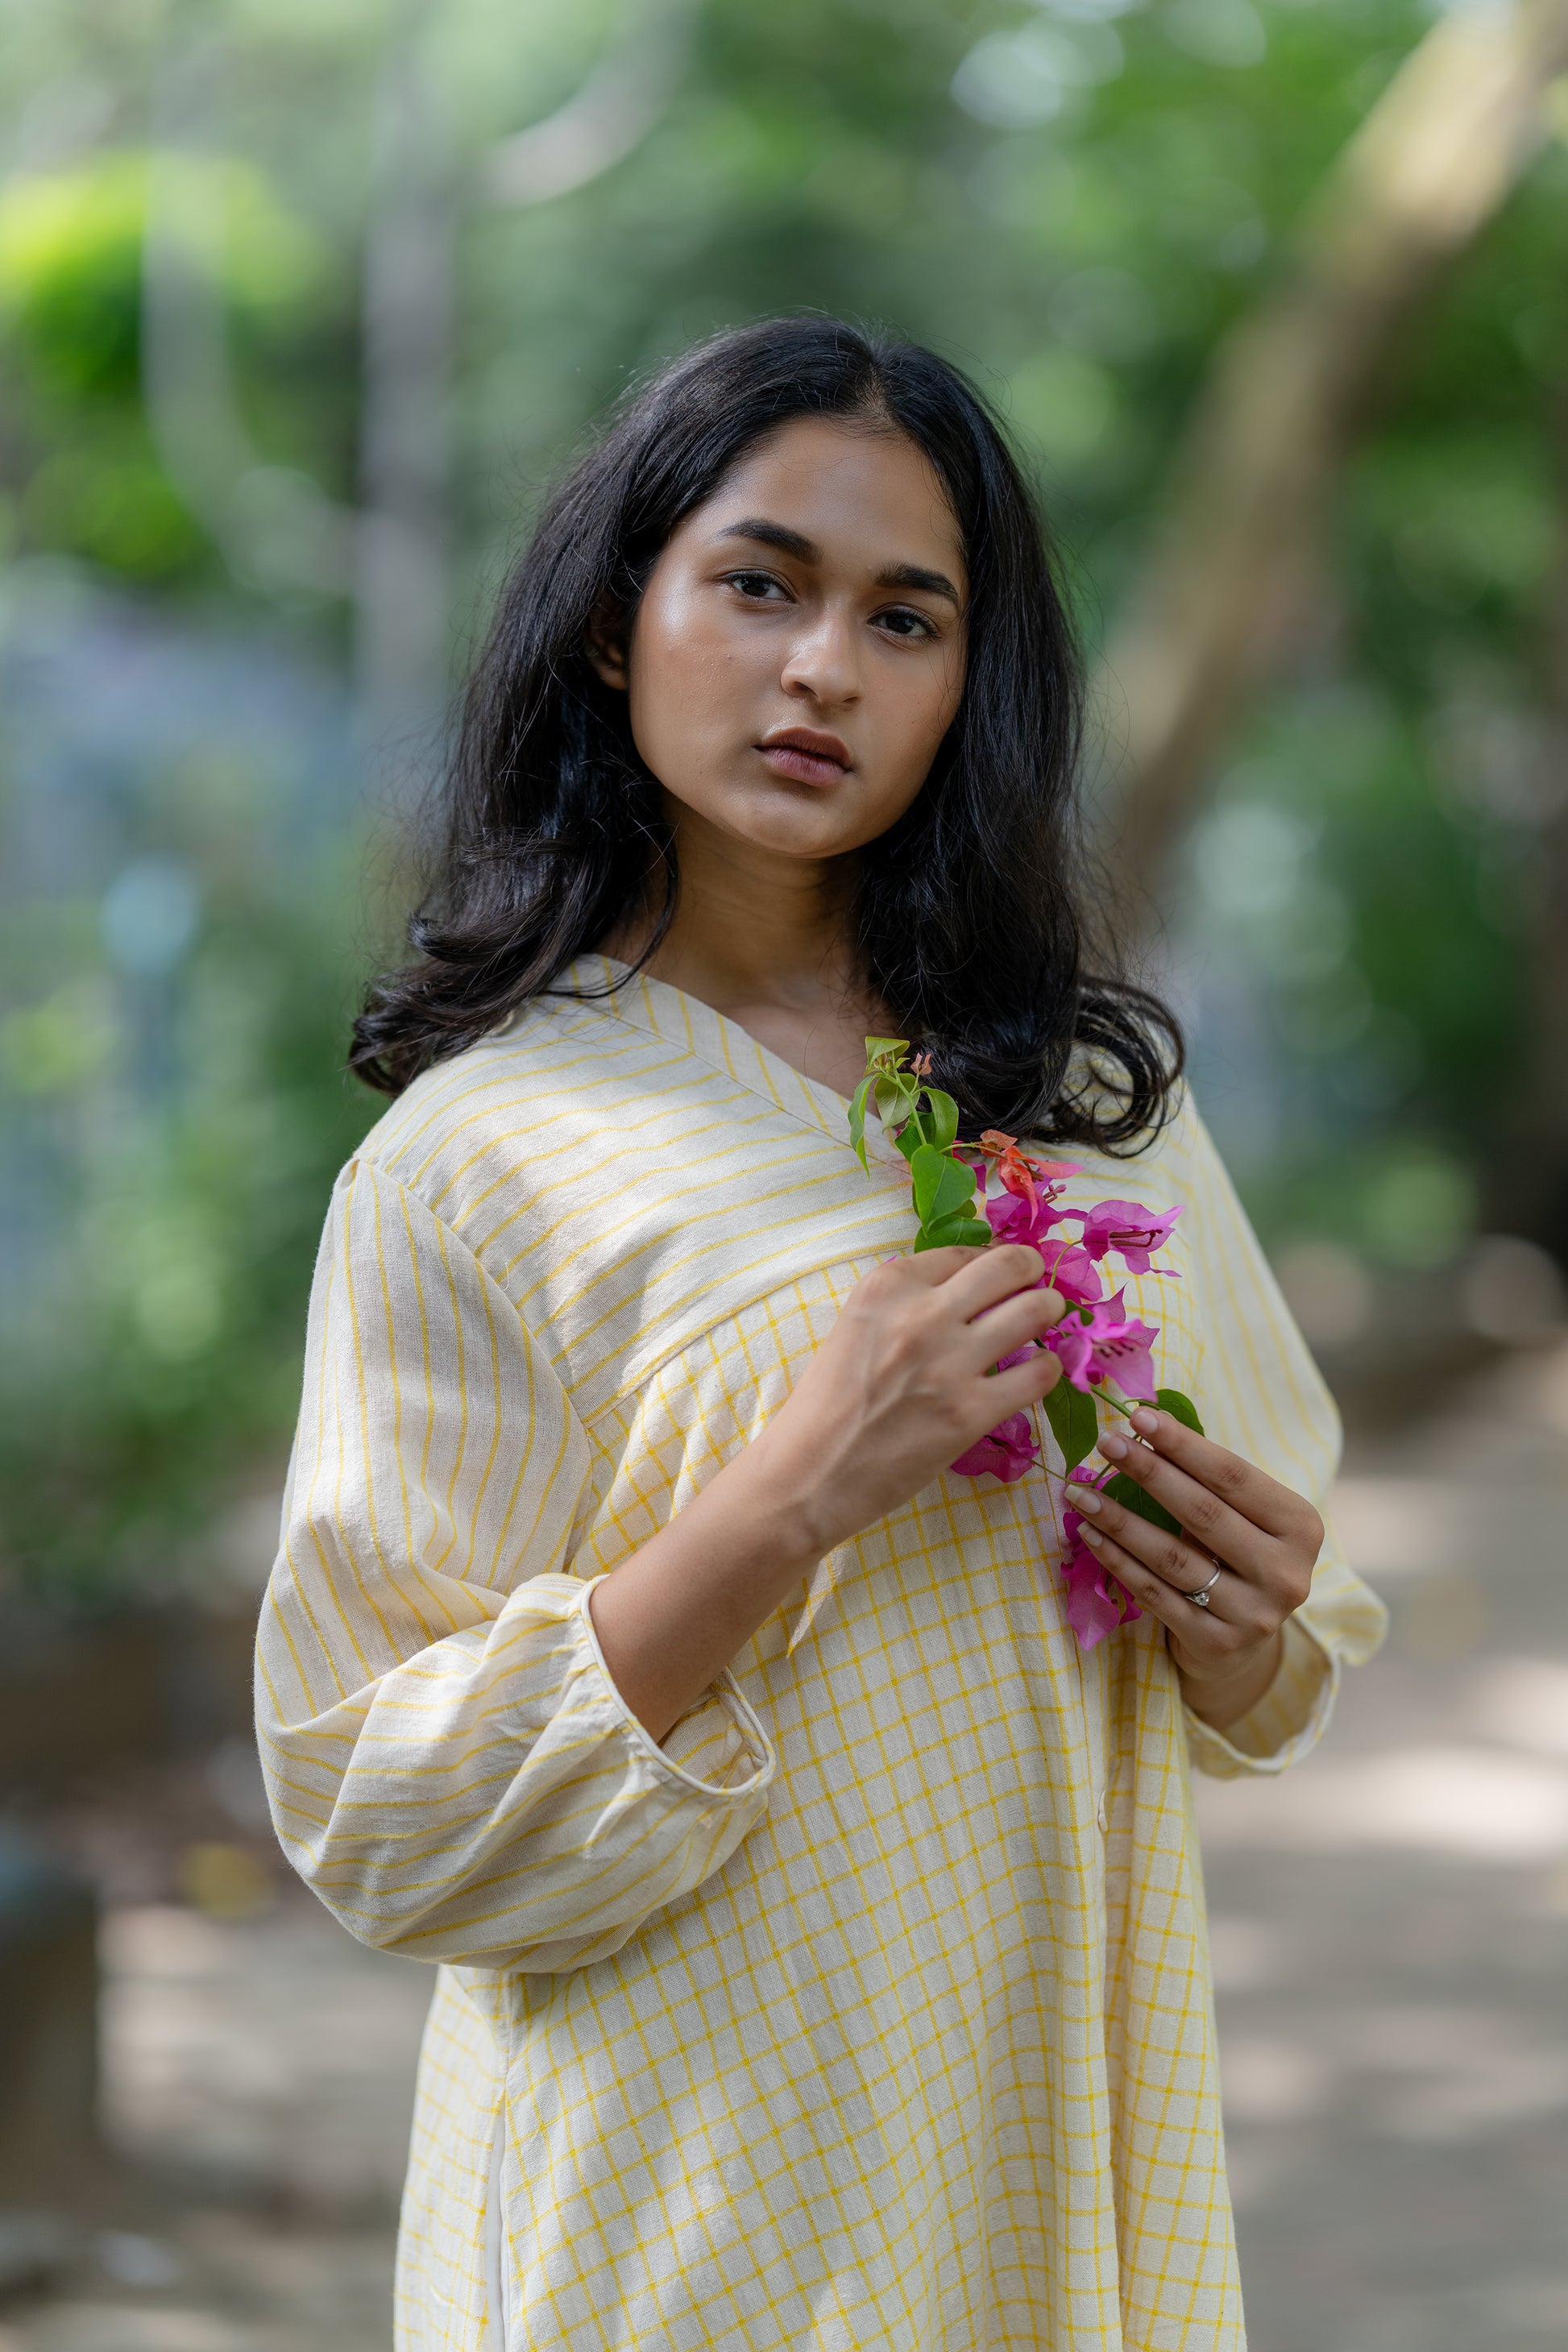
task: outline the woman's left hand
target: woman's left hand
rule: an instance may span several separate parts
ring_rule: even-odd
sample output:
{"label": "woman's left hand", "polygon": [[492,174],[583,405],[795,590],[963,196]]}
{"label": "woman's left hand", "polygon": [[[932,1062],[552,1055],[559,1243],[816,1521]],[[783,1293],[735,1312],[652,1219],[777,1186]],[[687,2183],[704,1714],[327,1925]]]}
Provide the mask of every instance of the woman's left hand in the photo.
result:
{"label": "woman's left hand", "polygon": [[[1163,1622],[1188,1705],[1216,1729],[1237,1721],[1265,1695],[1279,1665],[1283,1623],[1306,1599],[1323,1538],[1323,1523],[1310,1502],[1247,1462],[1187,1428],[1165,1412],[1141,1407],[1131,1413],[1129,1432],[1102,1436],[1099,1449],[1179,1521],[1183,1533],[1172,1535],[1109,1499],[1076,1484],[1067,1489],[1068,1501],[1085,1517],[1081,1536],[1140,1606]],[[1205,1604],[1189,1597],[1207,1586]]]}

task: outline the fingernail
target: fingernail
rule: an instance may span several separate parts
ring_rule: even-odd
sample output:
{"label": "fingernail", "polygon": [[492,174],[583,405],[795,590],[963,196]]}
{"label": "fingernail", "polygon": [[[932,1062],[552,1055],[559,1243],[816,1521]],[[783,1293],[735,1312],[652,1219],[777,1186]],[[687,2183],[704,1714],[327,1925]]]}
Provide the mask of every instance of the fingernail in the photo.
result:
{"label": "fingernail", "polygon": [[1102,1533],[1091,1525],[1085,1524],[1078,1531],[1082,1539],[1097,1549],[1103,1539]]}
{"label": "fingernail", "polygon": [[1159,1418],[1156,1412],[1144,1409],[1141,1409],[1132,1412],[1130,1418],[1131,1426],[1145,1436],[1155,1433],[1159,1426]]}
{"label": "fingernail", "polygon": [[1098,1493],[1081,1485],[1070,1484],[1066,1488],[1067,1497],[1074,1508],[1084,1513],[1097,1512],[1101,1505],[1101,1499]]}
{"label": "fingernail", "polygon": [[1099,1440],[1099,1450],[1110,1459],[1119,1460],[1129,1452],[1128,1442],[1119,1434],[1108,1433]]}

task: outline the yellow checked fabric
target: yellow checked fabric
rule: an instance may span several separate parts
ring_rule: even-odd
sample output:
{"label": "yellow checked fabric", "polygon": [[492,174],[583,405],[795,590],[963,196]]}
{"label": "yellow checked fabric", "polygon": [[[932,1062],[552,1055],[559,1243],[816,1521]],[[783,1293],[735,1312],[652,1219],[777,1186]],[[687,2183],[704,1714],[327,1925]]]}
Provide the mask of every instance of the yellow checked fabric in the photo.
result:
{"label": "yellow checked fabric", "polygon": [[[642,980],[605,999],[552,998],[416,1084],[371,1135],[335,1191],[312,1302],[305,1400],[258,1659],[258,1720],[279,1832],[298,1868],[356,1937],[441,1965],[426,2041],[401,2245],[396,2340],[403,2352],[1233,2352],[1244,2337],[1221,2142],[1210,1984],[1188,1770],[1275,1771],[1321,1732],[1341,1664],[1376,1645],[1382,1612],[1330,1546],[1274,1692],[1225,1739],[1185,1718],[1158,1627],[1146,1619],[1082,1654],[1062,1621],[1058,1488],[1038,1470],[1015,1487],[947,1475],[824,1562],[661,1748],[629,1716],[602,1665],[585,1602],[590,1585],[677,1512],[783,1401],[858,1276],[913,1235],[904,1171],[883,1141],[869,1181],[847,1149],[844,1106],[693,999]],[[1168,1278],[1131,1282],[1128,1295],[1162,1330],[1161,1376],[1194,1395],[1212,1433],[1321,1500],[1336,1460],[1334,1415],[1191,1107],[1140,1160],[1090,1166],[1072,1192],[1184,1205]],[[619,970],[591,958],[563,985],[600,990]]]}

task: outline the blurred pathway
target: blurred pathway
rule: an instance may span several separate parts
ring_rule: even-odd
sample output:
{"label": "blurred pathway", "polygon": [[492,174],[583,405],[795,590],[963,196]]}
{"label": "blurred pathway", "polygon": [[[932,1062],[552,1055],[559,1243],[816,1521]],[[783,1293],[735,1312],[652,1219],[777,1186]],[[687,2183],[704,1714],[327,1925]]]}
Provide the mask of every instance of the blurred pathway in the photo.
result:
{"label": "blurred pathway", "polygon": [[[1279,1783],[1201,1784],[1235,2189],[1253,2352],[1555,2352],[1568,2340],[1568,1348],[1508,1363],[1403,1435],[1352,1453],[1341,1512],[1353,1554],[1392,1601],[1395,1629],[1381,1661],[1347,1685],[1335,1733],[1320,1755]],[[222,1926],[174,1906],[133,1906],[110,1921],[106,2044],[110,2125],[148,2187],[147,2212],[132,2225],[82,2237],[49,2298],[0,2312],[0,2352],[387,2352],[393,2222],[427,1972],[360,1948],[300,1895],[254,1924]]]}
{"label": "blurred pathway", "polygon": [[82,2230],[47,2300],[0,2310],[0,2352],[390,2352],[393,2235],[408,2135],[415,2059],[434,1972],[354,1944],[301,1888],[260,1920],[226,1925],[175,1905],[134,1906],[109,1915],[103,2033],[107,2127],[141,2195],[111,2229]]}
{"label": "blurred pathway", "polygon": [[1201,1784],[1233,2182],[1253,2352],[1563,2352],[1568,2326],[1568,1349],[1521,1359],[1481,1378],[1399,1439],[1352,1451],[1340,1512],[1351,1553],[1392,1604],[1392,1637],[1373,1668],[1348,1678],[1333,1733],[1317,1755],[1278,1783]]}

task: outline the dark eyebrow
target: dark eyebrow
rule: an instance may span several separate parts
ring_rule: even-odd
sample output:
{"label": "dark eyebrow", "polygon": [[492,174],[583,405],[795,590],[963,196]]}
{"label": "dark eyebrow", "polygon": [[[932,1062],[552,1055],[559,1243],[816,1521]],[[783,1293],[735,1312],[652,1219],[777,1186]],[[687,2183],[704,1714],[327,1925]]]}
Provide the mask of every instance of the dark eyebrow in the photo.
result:
{"label": "dark eyebrow", "polygon": [[909,564],[898,564],[887,568],[878,574],[876,584],[882,587],[921,590],[948,599],[957,610],[961,608],[961,599],[957,589],[944,573]]}
{"label": "dark eyebrow", "polygon": [[818,563],[821,559],[821,551],[815,542],[787,527],[763,518],[752,517],[726,527],[719,535],[722,538],[743,538],[770,546],[808,563]]}
{"label": "dark eyebrow", "polygon": [[[741,538],[772,547],[805,563],[816,564],[821,562],[821,551],[815,542],[786,526],[762,517],[749,517],[725,528],[719,535],[723,539]],[[957,610],[962,610],[962,598],[953,583],[944,573],[910,564],[892,564],[877,574],[877,586],[922,591],[948,599]]]}

